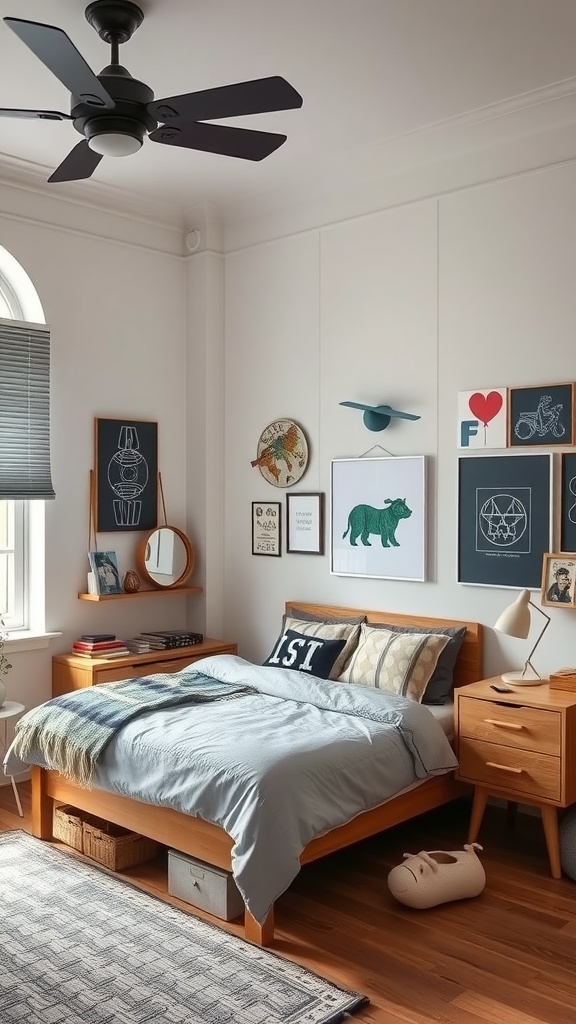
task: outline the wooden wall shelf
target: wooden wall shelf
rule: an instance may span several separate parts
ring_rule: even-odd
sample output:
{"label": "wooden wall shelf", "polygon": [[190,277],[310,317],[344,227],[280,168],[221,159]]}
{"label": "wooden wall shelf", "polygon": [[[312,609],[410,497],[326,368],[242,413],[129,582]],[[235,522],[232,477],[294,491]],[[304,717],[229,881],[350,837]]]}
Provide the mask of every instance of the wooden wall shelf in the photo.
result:
{"label": "wooden wall shelf", "polygon": [[124,599],[132,599],[163,595],[194,594],[202,593],[203,588],[198,586],[180,586],[170,588],[141,590],[131,593],[125,593],[105,595],[82,593],[78,593],[78,598],[81,600],[97,602]]}

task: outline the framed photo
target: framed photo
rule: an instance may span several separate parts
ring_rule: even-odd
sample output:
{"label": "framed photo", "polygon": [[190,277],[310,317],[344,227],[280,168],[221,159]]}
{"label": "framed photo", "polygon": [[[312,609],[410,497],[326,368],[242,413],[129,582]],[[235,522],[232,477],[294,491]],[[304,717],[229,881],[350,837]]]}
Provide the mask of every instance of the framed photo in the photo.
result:
{"label": "framed photo", "polygon": [[100,595],[105,595],[118,594],[123,592],[121,584],[116,554],[114,551],[89,551],[89,558],[91,569],[93,573],[96,586],[96,592]]}
{"label": "framed photo", "polygon": [[252,502],[252,554],[258,555],[281,556],[281,518],[282,507],[280,502]]}
{"label": "framed photo", "polygon": [[560,546],[562,551],[569,552],[576,552],[576,453],[563,453],[561,457],[561,491],[560,514]]}
{"label": "framed photo", "polygon": [[494,449],[507,447],[507,388],[496,388],[458,392],[458,447],[464,449]]}
{"label": "framed photo", "polygon": [[555,607],[576,608],[576,554],[548,553],[544,555],[542,571],[542,581],[541,604]]}
{"label": "framed photo", "polygon": [[552,547],[551,530],[552,454],[517,454],[494,456],[462,456],[459,460],[458,483],[458,583],[518,589],[541,589],[542,556]]}
{"label": "framed photo", "polygon": [[125,419],[95,419],[95,520],[97,532],[112,532],[134,530],[151,530],[157,526],[158,488],[158,456],[157,423],[136,421]]}
{"label": "framed photo", "polygon": [[574,416],[574,383],[511,388],[509,392],[508,447],[522,447],[570,445],[574,444],[575,431]]}
{"label": "framed photo", "polygon": [[426,577],[426,496],[424,456],[391,457],[333,460],[331,466],[331,573],[337,575],[372,577],[386,579],[424,581]]}
{"label": "framed photo", "polygon": [[287,553],[324,554],[324,493],[287,493]]}

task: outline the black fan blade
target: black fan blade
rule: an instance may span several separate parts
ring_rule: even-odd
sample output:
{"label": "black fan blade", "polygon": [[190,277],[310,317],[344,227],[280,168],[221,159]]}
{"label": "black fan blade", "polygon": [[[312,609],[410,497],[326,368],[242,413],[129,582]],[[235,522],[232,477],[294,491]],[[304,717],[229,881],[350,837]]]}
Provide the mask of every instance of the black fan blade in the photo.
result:
{"label": "black fan blade", "polygon": [[48,179],[48,182],[60,182],[84,179],[90,177],[102,159],[102,154],[97,153],[89,147],[88,142],[85,140],[77,144]]}
{"label": "black fan blade", "polygon": [[279,76],[265,78],[153,101],[148,106],[148,112],[159,122],[170,122],[179,118],[191,121],[206,121],[300,107],[303,99],[286,80]]}
{"label": "black fan blade", "polygon": [[73,120],[71,115],[62,113],[57,111],[33,110],[29,109],[22,109],[0,108],[0,117],[22,118],[29,119],[42,119],[59,121],[62,120]]}
{"label": "black fan blade", "polygon": [[65,32],[57,27],[20,19],[7,17],[3,19],[21,40],[48,68],[74,96],[86,103],[102,109],[111,109],[116,105],[108,93]]}
{"label": "black fan blade", "polygon": [[185,148],[256,161],[261,160],[269,155],[286,141],[287,136],[213,124],[183,122],[178,125],[161,126],[148,136],[152,141]]}

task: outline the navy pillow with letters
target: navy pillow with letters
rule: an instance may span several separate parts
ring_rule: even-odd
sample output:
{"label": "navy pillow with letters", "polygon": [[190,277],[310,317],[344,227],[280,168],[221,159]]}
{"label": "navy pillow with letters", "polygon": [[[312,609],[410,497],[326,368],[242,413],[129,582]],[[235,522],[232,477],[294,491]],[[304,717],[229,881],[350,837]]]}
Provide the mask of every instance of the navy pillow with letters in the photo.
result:
{"label": "navy pillow with letters", "polygon": [[338,639],[328,640],[312,635],[302,634],[288,628],[279,638],[273,651],[263,664],[269,666],[281,668],[296,669],[324,679],[328,679],[333,666],[346,643],[346,639]]}

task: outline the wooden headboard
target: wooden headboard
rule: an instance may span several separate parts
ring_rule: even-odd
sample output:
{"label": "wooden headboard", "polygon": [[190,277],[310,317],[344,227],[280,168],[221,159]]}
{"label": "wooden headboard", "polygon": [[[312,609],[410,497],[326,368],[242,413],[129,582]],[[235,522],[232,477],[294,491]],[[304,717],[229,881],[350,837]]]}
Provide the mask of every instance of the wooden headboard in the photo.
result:
{"label": "wooden headboard", "polygon": [[353,617],[365,615],[368,623],[379,624],[387,623],[403,626],[440,627],[466,627],[466,634],[456,662],[454,677],[454,686],[462,686],[483,678],[483,658],[482,627],[480,623],[442,618],[421,616],[407,613],[389,612],[314,604],[297,601],[287,601],[285,605],[286,613],[297,615],[299,611],[321,616],[327,619]]}

